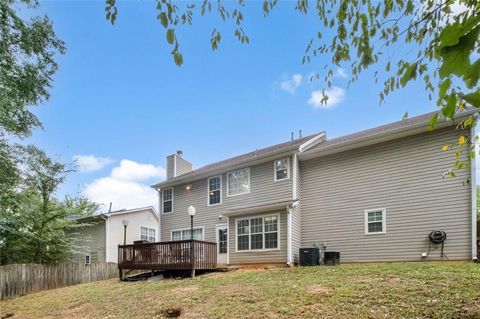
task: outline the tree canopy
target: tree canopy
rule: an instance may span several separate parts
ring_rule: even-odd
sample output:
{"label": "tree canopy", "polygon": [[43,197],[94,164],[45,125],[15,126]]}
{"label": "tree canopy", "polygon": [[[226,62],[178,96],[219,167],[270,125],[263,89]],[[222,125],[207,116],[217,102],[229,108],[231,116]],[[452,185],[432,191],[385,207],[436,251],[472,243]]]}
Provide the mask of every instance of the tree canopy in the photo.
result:
{"label": "tree canopy", "polygon": [[[319,27],[306,45],[305,53],[301,58],[301,63],[313,63],[318,56],[328,56],[330,61],[324,68],[324,74],[315,76],[323,79],[330,87],[335,67],[340,66],[350,70],[352,75],[351,82],[357,81],[361,73],[372,68],[376,82],[383,82],[383,88],[379,93],[380,103],[393,91],[406,86],[410,82],[418,80],[422,82],[430,99],[435,100],[445,117],[453,118],[456,112],[468,105],[480,108],[480,91],[478,85],[480,74],[479,40],[480,26],[480,3],[475,0],[383,0],[379,1],[367,0],[338,1],[334,0],[297,0],[291,10],[304,15],[313,14],[318,17]],[[217,14],[222,21],[232,23],[234,27],[234,36],[242,43],[249,44],[250,38],[244,30],[245,18],[243,10],[246,5],[256,5],[260,3],[238,0],[233,2],[204,0],[200,3],[194,1],[178,2],[171,0],[157,0],[155,9],[158,21],[165,28],[165,41],[172,46],[171,54],[175,63],[180,67],[184,62],[180,42],[176,30],[183,26],[191,26],[196,18],[207,14]],[[113,24],[119,15],[115,0],[106,0],[105,10],[107,19]],[[263,0],[260,10],[268,17],[278,5],[279,0]],[[212,50],[218,50],[223,35],[214,27],[210,40]],[[431,127],[435,125],[439,114],[432,118]],[[322,103],[327,102],[328,98],[324,93]]]}
{"label": "tree canopy", "polygon": [[27,136],[31,133],[32,128],[41,126],[39,119],[31,112],[30,107],[35,105],[49,98],[48,90],[52,84],[52,77],[58,66],[54,59],[57,53],[63,54],[65,49],[63,42],[56,37],[50,20],[46,17],[35,16],[27,18],[18,14],[18,6],[33,10],[38,6],[38,2],[34,0],[1,0],[0,5],[0,138],[7,133],[22,137]]}

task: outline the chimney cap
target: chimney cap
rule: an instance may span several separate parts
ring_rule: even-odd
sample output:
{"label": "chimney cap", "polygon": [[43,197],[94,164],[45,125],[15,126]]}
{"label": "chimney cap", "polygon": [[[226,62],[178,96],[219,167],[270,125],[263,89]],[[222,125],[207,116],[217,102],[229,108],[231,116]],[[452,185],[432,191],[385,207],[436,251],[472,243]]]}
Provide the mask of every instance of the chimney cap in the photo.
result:
{"label": "chimney cap", "polygon": [[181,150],[177,150],[176,154],[178,155],[176,156],[182,157],[183,155],[183,151]]}

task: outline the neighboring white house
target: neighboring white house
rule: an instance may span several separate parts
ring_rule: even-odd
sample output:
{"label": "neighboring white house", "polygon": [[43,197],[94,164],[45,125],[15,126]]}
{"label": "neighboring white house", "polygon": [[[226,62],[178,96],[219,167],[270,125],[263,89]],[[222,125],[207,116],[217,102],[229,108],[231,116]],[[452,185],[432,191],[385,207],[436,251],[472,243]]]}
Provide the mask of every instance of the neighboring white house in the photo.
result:
{"label": "neighboring white house", "polygon": [[80,228],[75,231],[75,235],[82,239],[80,249],[73,255],[72,259],[81,262],[87,261],[112,262],[117,262],[118,249],[118,245],[124,243],[124,225],[123,221],[128,221],[126,232],[126,243],[130,244],[138,240],[147,240],[151,242],[156,242],[159,238],[159,216],[155,209],[151,207],[136,208],[128,210],[124,209],[94,216],[77,219],[78,223],[93,223],[93,225]]}

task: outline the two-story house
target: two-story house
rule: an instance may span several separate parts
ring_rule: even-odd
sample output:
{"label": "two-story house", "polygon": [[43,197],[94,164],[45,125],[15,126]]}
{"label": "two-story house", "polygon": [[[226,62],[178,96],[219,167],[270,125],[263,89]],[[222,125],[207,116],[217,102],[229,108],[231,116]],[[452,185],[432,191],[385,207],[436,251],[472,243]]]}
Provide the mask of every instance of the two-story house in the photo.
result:
{"label": "two-story house", "polygon": [[[440,118],[434,131],[428,131],[427,127],[432,113],[329,140],[324,132],[302,137],[208,165],[194,170],[180,151],[167,157],[167,180],[152,186],[159,192],[160,208],[160,235],[162,241],[190,239],[190,218],[186,210],[192,204],[196,209],[193,238],[217,242],[218,262],[228,264],[279,263],[297,263],[299,248],[326,245],[328,250],[341,252],[342,261],[351,262],[376,261],[415,261],[442,258],[439,247],[428,240],[430,232],[436,229],[446,231],[447,237],[443,248],[444,258],[459,260],[476,259],[476,217],[473,167],[457,171],[455,178],[445,177],[445,173],[454,165],[454,150],[442,151],[443,146],[457,141],[460,135],[469,136],[470,130],[461,130],[456,127],[460,120],[450,121]],[[461,154],[459,160],[469,162],[468,149]],[[463,183],[468,178],[473,186]],[[473,114],[466,112],[463,117]]]}

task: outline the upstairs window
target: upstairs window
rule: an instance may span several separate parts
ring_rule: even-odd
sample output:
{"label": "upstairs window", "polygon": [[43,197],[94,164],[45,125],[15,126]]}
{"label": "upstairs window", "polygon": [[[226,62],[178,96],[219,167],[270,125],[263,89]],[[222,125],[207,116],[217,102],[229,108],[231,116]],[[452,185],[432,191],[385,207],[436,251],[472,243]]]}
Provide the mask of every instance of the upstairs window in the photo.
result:
{"label": "upstairs window", "polygon": [[162,191],[162,203],[163,213],[171,213],[173,210],[173,188],[169,188],[171,189],[166,189]]}
{"label": "upstairs window", "polygon": [[365,213],[365,234],[385,234],[386,232],[386,209],[373,209],[371,210],[366,210]]}
{"label": "upstairs window", "polygon": [[274,163],[274,180],[277,181],[288,179],[289,179],[290,175],[290,163],[289,158],[283,158],[285,159],[276,160]]}
{"label": "upstairs window", "polygon": [[142,240],[146,240],[150,242],[155,242],[156,240],[155,229],[141,226],[141,235],[140,239]]}
{"label": "upstairs window", "polygon": [[250,172],[249,168],[245,168],[227,173],[227,196],[233,196],[248,193],[250,192]]}
{"label": "upstairs window", "polygon": [[212,177],[208,179],[208,206],[212,205],[221,204],[221,199],[222,201],[221,195],[222,181],[221,176],[215,176],[217,177]]}

